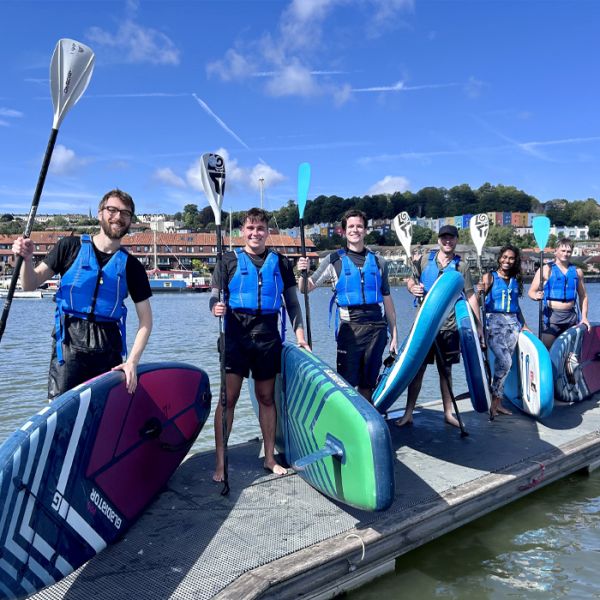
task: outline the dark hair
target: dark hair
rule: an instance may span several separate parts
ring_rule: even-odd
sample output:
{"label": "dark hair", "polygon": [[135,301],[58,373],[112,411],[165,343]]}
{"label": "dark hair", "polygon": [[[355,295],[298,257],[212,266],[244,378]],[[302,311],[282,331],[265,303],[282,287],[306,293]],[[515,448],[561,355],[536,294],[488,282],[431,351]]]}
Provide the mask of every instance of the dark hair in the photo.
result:
{"label": "dark hair", "polygon": [[342,230],[346,231],[347,222],[349,218],[358,217],[362,219],[364,224],[365,229],[367,226],[367,218],[366,214],[362,211],[358,209],[351,209],[346,211],[343,216],[341,222]]}
{"label": "dark hair", "polygon": [[99,204],[98,209],[100,211],[105,208],[106,203],[110,197],[114,197],[120,200],[124,204],[125,204],[132,213],[135,213],[135,205],[133,200],[131,196],[127,193],[117,188],[110,191],[105,194]]}
{"label": "dark hair", "polygon": [[574,249],[574,243],[571,239],[567,237],[564,237],[557,240],[555,248],[556,247],[557,248],[562,245],[567,246],[572,250]]}
{"label": "dark hair", "polygon": [[269,213],[261,208],[254,207],[248,210],[242,222],[243,225],[247,221],[254,222],[263,222],[268,225],[270,218]]}
{"label": "dark hair", "polygon": [[501,247],[497,258],[498,266],[500,265],[500,259],[506,251],[512,251],[515,255],[515,261],[510,271],[509,272],[509,276],[513,278],[517,281],[518,286],[518,290],[519,296],[523,296],[523,284],[521,268],[521,254],[519,248],[510,244],[508,244]]}

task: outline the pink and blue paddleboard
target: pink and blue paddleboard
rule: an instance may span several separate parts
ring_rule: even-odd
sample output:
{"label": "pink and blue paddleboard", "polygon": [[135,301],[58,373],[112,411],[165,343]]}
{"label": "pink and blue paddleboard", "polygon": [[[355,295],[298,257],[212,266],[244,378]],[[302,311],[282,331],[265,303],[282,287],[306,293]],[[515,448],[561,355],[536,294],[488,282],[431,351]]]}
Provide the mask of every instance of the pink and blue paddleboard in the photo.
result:
{"label": "pink and blue paddleboard", "polygon": [[62,395],[31,418],[0,447],[0,598],[24,597],[58,581],[79,567],[110,544],[121,538],[163,487],[186,455],[209,415],[211,397],[208,378],[204,371],[188,365],[177,363],[144,364],[138,368],[138,386],[133,396],[126,391],[123,372],[110,372],[87,382]]}

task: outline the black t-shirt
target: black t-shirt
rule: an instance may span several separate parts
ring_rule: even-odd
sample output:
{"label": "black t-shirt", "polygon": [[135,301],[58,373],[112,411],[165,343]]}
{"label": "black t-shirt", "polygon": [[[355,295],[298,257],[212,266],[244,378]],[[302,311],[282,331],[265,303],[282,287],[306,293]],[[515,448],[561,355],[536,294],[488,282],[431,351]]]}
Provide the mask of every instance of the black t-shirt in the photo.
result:
{"label": "black t-shirt", "polygon": [[[63,275],[69,270],[76,258],[81,248],[81,242],[80,237],[70,236],[62,239],[50,250],[44,261],[53,272]],[[143,266],[137,258],[128,254],[126,266],[126,277],[128,292],[135,304],[152,296],[151,290],[147,275]],[[101,268],[105,266],[114,254],[101,252],[92,242],[96,257]]]}
{"label": "black t-shirt", "polygon": [[[262,314],[254,315],[235,311],[228,309],[226,321],[226,335],[271,334],[277,333],[279,325],[278,314]],[[220,288],[221,271],[224,275],[223,285],[226,290],[237,269],[237,256],[235,252],[230,251],[223,253],[222,272],[218,263],[215,267],[212,278],[212,288]],[[292,266],[288,259],[276,252],[279,262],[279,268],[283,282],[283,291],[296,286],[296,281]],[[259,271],[264,264],[269,251],[267,250],[260,256],[245,253]]]}

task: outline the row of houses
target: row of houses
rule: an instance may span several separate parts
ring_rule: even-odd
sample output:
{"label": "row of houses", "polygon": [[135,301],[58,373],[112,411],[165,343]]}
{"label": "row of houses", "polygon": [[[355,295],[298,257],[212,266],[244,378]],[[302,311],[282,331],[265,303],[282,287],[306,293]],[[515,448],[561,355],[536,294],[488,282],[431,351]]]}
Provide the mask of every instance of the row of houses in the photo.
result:
{"label": "row of houses", "polygon": [[[179,269],[192,270],[193,261],[198,261],[211,271],[215,266],[217,258],[216,233],[165,233],[144,231],[126,235],[121,243],[132,255],[137,257],[147,269],[174,270]],[[72,235],[71,231],[33,232],[30,237],[34,244],[34,260],[39,263],[52,248],[61,238]],[[271,234],[266,244],[296,262],[301,255],[300,240],[286,235]],[[0,272],[5,273],[12,270],[14,259],[12,248],[13,241],[18,237],[16,234],[0,235]],[[224,236],[224,249],[234,249],[244,247],[243,238]],[[306,243],[307,254],[313,261],[318,258],[313,242],[307,238]]]}

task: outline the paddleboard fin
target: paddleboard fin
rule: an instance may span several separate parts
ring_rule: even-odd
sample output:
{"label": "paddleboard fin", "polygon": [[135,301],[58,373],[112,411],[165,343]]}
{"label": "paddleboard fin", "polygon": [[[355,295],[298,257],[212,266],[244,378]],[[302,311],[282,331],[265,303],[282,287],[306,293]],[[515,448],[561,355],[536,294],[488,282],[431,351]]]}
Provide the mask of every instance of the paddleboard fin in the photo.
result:
{"label": "paddleboard fin", "polygon": [[343,460],[345,454],[343,446],[339,441],[332,436],[328,435],[325,442],[324,446],[320,449],[299,459],[292,464],[292,468],[296,471],[301,471],[305,469],[310,465],[320,460],[322,460],[330,456],[335,456],[342,460]]}

